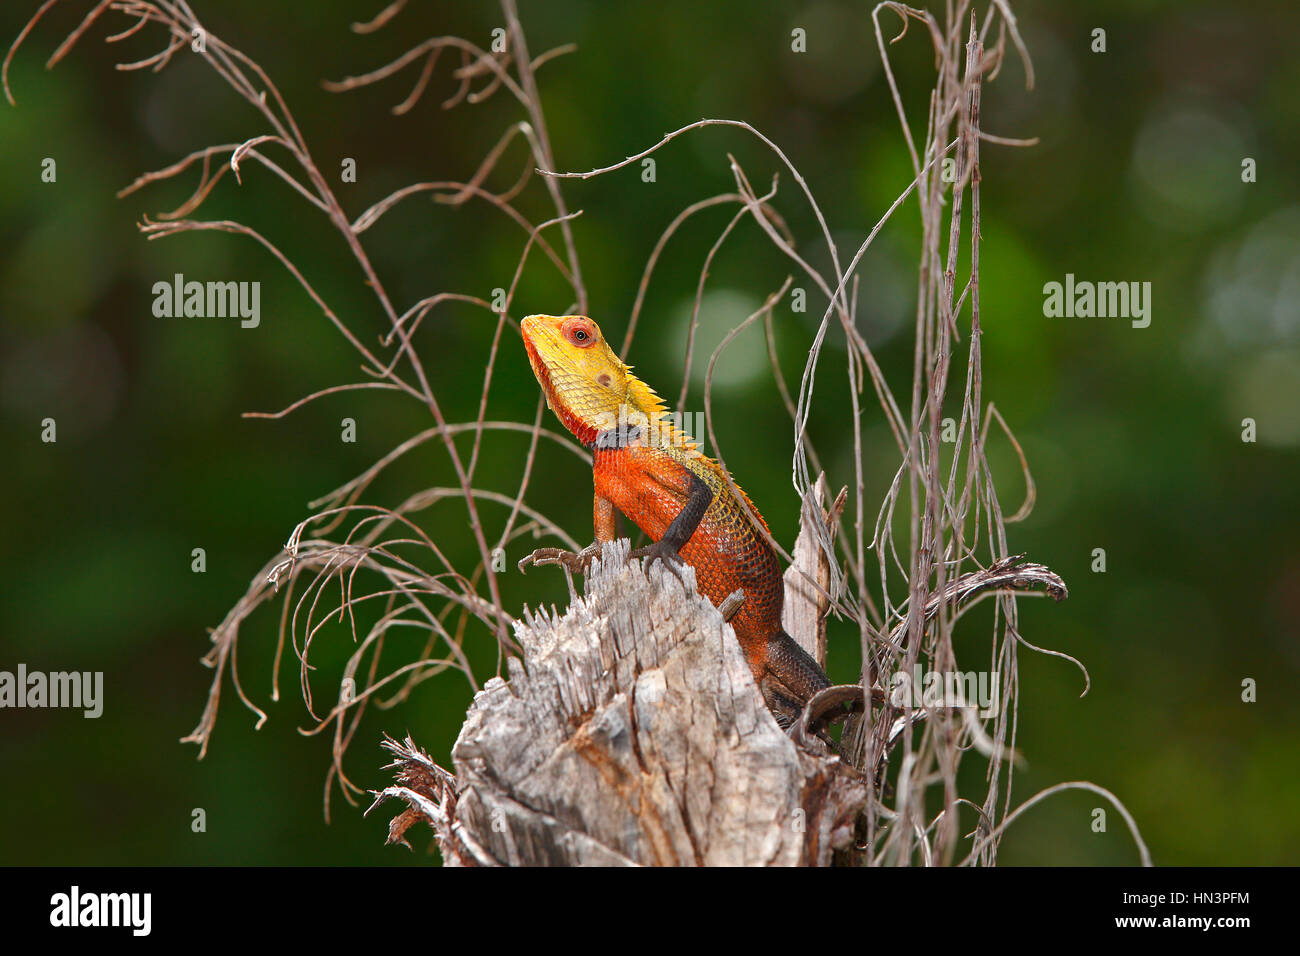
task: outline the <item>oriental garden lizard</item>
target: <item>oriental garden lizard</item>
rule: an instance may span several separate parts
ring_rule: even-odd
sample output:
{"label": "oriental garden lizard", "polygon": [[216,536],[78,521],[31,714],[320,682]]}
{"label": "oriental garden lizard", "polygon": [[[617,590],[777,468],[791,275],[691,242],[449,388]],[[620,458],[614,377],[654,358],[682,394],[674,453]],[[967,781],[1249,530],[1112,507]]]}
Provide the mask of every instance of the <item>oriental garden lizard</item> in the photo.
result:
{"label": "oriental garden lizard", "polygon": [[669,418],[663,401],[616,356],[595,323],[585,316],[532,315],[522,319],[521,330],[528,357],[548,404],[566,428],[593,453],[595,543],[577,554],[556,549],[540,549],[520,562],[521,571],[527,564],[558,563],[583,574],[602,543],[615,539],[615,511],[623,513],[655,542],[631,553],[646,560],[646,568],[660,560],[671,570],[678,561],[694,567],[698,590],[716,606],[738,589],[745,599],[730,622],[755,679],[780,723],[787,725],[812,696],[830,685],[824,670],[782,629],[783,579],[775,553],[765,537],[767,525],[742,490],[737,498],[721,465],[699,452],[696,442]]}

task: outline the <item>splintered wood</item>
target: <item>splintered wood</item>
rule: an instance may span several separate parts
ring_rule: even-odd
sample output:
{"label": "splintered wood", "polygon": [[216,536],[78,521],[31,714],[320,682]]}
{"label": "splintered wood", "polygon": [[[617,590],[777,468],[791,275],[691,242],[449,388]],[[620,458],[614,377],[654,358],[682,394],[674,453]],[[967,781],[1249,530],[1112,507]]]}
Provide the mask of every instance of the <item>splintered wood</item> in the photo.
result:
{"label": "splintered wood", "polygon": [[730,628],[709,602],[695,593],[693,571],[683,570],[684,584],[658,564],[646,577],[639,561],[628,563],[626,541],[607,544],[580,597],[563,615],[529,614],[515,628],[525,659],[508,661],[509,681],[494,677],[474,699],[453,750],[454,782],[428,774],[429,760],[412,745],[388,744],[398,756],[399,783],[380,796],[403,798],[410,809],[394,822],[394,840],[418,817],[432,825],[447,863],[474,865],[828,865],[834,849],[847,845],[866,793],[862,777],[837,758],[800,748],[780,730],[767,710]]}
{"label": "splintered wood", "polygon": [[828,540],[833,541],[847,496],[847,488],[842,489],[828,511],[825,505],[829,495],[825,473],[820,473],[815,487],[816,509],[805,503],[791,563],[784,573],[784,602],[782,614],[782,624],[786,632],[825,669],[826,663],[826,617],[829,606],[830,570],[826,553],[820,545],[814,522],[825,524]]}

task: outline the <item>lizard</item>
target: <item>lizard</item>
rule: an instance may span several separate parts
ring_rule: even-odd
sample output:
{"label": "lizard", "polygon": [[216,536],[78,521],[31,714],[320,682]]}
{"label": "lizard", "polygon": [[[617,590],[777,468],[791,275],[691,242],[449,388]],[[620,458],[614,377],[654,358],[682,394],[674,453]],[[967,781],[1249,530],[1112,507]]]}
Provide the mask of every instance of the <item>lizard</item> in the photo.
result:
{"label": "lizard", "polygon": [[532,368],[550,408],[569,432],[593,453],[594,543],[577,554],[554,548],[539,549],[518,562],[521,572],[529,564],[559,564],[583,574],[603,544],[616,537],[616,511],[622,513],[654,541],[630,554],[644,559],[647,572],[656,561],[673,571],[677,563],[694,567],[698,590],[717,607],[736,590],[743,592],[743,601],[730,622],[754,678],[781,726],[788,726],[808,699],[831,684],[822,668],[781,626],[784,581],[776,555],[763,532],[769,531],[763,517],[718,462],[699,451],[698,443],[671,418],[662,399],[617,357],[592,319],[579,315],[529,315],[520,322],[523,341]]}

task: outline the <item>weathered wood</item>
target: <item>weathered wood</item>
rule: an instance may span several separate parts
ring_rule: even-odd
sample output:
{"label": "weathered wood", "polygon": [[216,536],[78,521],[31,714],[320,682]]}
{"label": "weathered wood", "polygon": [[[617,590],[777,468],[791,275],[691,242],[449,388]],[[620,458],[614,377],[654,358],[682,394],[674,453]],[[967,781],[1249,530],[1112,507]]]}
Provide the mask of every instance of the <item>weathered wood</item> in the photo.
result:
{"label": "weathered wood", "polygon": [[823,522],[833,539],[847,491],[842,490],[829,510],[825,507],[830,492],[823,472],[815,483],[816,507],[806,503],[801,515],[800,528],[792,555],[793,562],[784,573],[784,597],[782,625],[788,634],[824,668],[826,664],[826,616],[829,606],[830,569],[827,558],[819,542],[813,522]]}
{"label": "weathered wood", "polygon": [[694,591],[694,573],[686,567],[681,580],[657,564],[646,577],[639,561],[627,562],[628,543],[607,544],[580,597],[564,614],[528,614],[515,628],[525,659],[508,661],[509,682],[494,677],[475,698],[453,749],[454,783],[412,745],[389,744],[398,755],[399,783],[379,796],[404,798],[410,809],[394,821],[390,839],[398,839],[417,817],[431,823],[447,863],[537,865],[827,865],[833,848],[847,844],[866,793],[863,778],[838,758],[799,746],[778,728],[765,706],[734,635],[713,606]]}

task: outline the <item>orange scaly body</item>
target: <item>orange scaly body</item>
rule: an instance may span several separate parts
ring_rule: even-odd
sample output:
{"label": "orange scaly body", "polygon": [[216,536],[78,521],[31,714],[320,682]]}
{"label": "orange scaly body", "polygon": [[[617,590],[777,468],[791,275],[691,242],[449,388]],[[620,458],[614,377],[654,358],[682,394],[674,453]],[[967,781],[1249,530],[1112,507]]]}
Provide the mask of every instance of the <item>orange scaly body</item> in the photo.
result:
{"label": "orange scaly body", "polygon": [[[609,502],[656,542],[662,540],[670,525],[687,505],[694,483],[691,476],[704,482],[714,496],[693,534],[678,551],[683,561],[695,569],[698,589],[716,606],[738,588],[744,591],[746,600],[730,622],[756,676],[763,674],[768,636],[781,630],[783,581],[776,555],[727,486],[717,462],[701,455],[693,457],[676,449],[655,447],[635,438],[621,447],[595,448],[593,474],[596,497]],[[613,540],[612,521],[608,529],[597,528],[597,541]]]}

